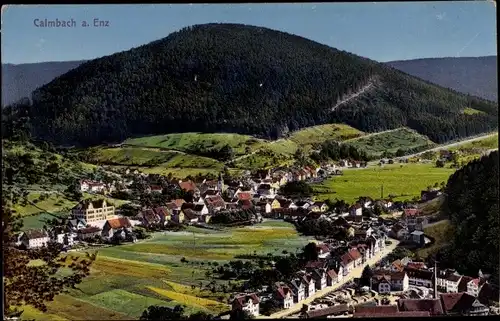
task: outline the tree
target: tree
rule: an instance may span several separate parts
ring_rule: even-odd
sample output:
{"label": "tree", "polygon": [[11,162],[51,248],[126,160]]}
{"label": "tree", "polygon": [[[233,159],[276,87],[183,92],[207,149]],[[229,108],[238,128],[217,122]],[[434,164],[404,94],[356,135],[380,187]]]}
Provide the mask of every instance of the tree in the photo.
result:
{"label": "tree", "polygon": [[[23,305],[30,305],[43,312],[47,311],[46,303],[53,300],[56,295],[63,293],[71,288],[75,288],[90,272],[89,268],[98,253],[85,256],[67,256],[61,254],[63,245],[52,242],[40,249],[22,250],[17,249],[14,243],[17,234],[22,227],[22,222],[13,209],[14,205],[18,203],[21,194],[13,188],[4,188],[2,195],[2,223],[3,251],[4,307],[4,316],[19,316],[23,312],[18,308]],[[72,271],[69,275],[61,276],[58,272],[64,267],[68,267]],[[33,260],[41,260],[44,264],[35,266],[27,265]]]}
{"label": "tree", "polygon": [[314,261],[318,259],[318,249],[316,243],[312,242],[310,242],[304,247],[303,252],[303,256],[306,261]]}
{"label": "tree", "polygon": [[140,320],[186,320],[186,317],[183,315],[184,311],[184,307],[180,305],[177,305],[173,308],[166,307],[162,306],[152,305],[147,308],[141,315]]}
{"label": "tree", "polygon": [[359,283],[360,286],[369,286],[370,284],[370,280],[373,275],[373,272],[369,265],[366,265],[362,272]]}
{"label": "tree", "polygon": [[294,182],[289,182],[284,185],[280,190],[281,193],[287,196],[294,196],[307,197],[311,195],[313,191],[312,187],[310,185],[303,181],[292,181]]}
{"label": "tree", "polygon": [[213,315],[207,313],[202,311],[200,311],[190,315],[187,319],[187,320],[196,321],[211,320],[213,319]]}
{"label": "tree", "polygon": [[436,161],[436,167],[440,168],[444,167],[445,164],[444,161],[443,161],[439,159]]}
{"label": "tree", "polygon": [[253,316],[249,314],[246,310],[236,309],[237,310],[233,310],[230,314],[230,316],[229,320],[240,320],[253,319]]}

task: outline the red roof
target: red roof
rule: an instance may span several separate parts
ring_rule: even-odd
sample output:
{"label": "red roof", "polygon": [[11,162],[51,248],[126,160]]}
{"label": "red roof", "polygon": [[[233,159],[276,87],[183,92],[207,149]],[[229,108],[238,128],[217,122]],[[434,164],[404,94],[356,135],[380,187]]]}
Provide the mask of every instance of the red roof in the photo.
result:
{"label": "red roof", "polygon": [[397,305],[381,305],[379,306],[356,306],[355,309],[355,313],[358,314],[369,314],[373,315],[378,314],[395,313],[399,311]]}
{"label": "red roof", "polygon": [[252,194],[248,192],[241,192],[243,193],[238,193],[236,197],[239,199],[237,200],[251,200],[252,198]]}
{"label": "red roof", "polygon": [[126,228],[131,227],[131,224],[128,218],[126,217],[122,217],[118,218],[107,220],[107,222],[113,230],[114,229],[123,228],[128,227]]}
{"label": "red roof", "polygon": [[233,302],[236,303],[242,307],[246,306],[249,300],[252,300],[253,304],[258,304],[260,301],[259,297],[254,293],[250,293],[252,294],[241,294],[235,297]]}
{"label": "red roof", "polygon": [[318,250],[322,251],[324,253],[330,252],[330,249],[327,244],[322,243],[322,244],[317,245]]}
{"label": "red roof", "polygon": [[287,286],[280,286],[277,288],[277,292],[279,296],[283,299],[285,299],[287,294],[290,294],[291,296],[292,292],[291,289]]}
{"label": "red roof", "polygon": [[151,185],[150,188],[151,190],[160,191],[162,190],[162,187],[158,185]]}
{"label": "red roof", "polygon": [[193,191],[193,193],[196,189],[196,187],[195,183],[190,180],[185,182],[180,182],[179,185],[180,188],[186,191]]}
{"label": "red roof", "polygon": [[418,216],[420,214],[420,210],[412,208],[410,209],[404,209],[404,215],[410,217],[414,216]]}
{"label": "red roof", "polygon": [[442,306],[440,299],[406,299],[402,300],[399,300],[399,309],[402,311],[428,311],[432,315],[440,315],[444,314]]}
{"label": "red roof", "polygon": [[475,297],[463,292],[459,293],[450,293],[440,294],[443,308],[446,312],[453,311],[462,311],[470,309],[475,300]]}
{"label": "red roof", "polygon": [[321,268],[326,264],[322,261],[317,260],[315,261],[308,261],[306,264],[305,268],[309,268],[313,269],[317,268]]}
{"label": "red roof", "polygon": [[362,258],[362,256],[358,249],[354,248],[355,249],[351,249],[348,253],[350,257],[351,256],[353,260],[357,260],[361,258]]}
{"label": "red roof", "polygon": [[219,195],[215,196],[209,197],[206,199],[208,205],[215,207],[223,207],[225,206],[225,202],[221,196]]}
{"label": "red roof", "polygon": [[336,272],[332,269],[333,270],[328,270],[327,273],[329,277],[333,279],[337,279],[338,276]]}

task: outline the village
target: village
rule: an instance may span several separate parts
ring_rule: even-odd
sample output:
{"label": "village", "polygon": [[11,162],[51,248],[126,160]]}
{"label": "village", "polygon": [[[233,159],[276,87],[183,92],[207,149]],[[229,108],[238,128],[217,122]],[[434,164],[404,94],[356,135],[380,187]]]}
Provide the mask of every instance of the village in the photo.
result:
{"label": "village", "polygon": [[[71,210],[71,216],[59,226],[40,230],[27,230],[19,235],[18,244],[21,249],[41,248],[49,242],[58,242],[68,251],[91,247],[116,246],[123,242],[139,242],[138,227],[150,231],[174,230],[190,224],[202,228],[217,228],[221,226],[256,224],[265,220],[284,220],[292,223],[302,232],[313,224],[327,224],[336,236],[313,235],[317,240],[317,259],[309,262],[288,281],[265,287],[256,292],[235,293],[230,303],[233,311],[242,311],[254,317],[265,317],[261,307],[266,301],[272,301],[280,307],[278,311],[265,312],[272,317],[286,317],[315,318],[331,316],[367,317],[462,315],[487,315],[498,311],[490,305],[498,300],[498,288],[488,282],[488,275],[464,276],[452,270],[441,271],[425,263],[407,258],[389,262],[384,258],[400,245],[409,245],[415,248],[428,246],[433,241],[422,231],[435,219],[423,214],[414,204],[362,197],[355,203],[332,208],[326,202],[316,201],[309,197],[293,197],[282,195],[279,189],[290,182],[315,181],[334,175],[342,175],[342,169],[368,165],[343,161],[336,164],[329,164],[316,168],[309,167],[293,170],[278,169],[250,173],[241,179],[224,180],[222,173],[216,180],[204,180],[197,183],[192,180],[172,180],[127,169],[120,173],[113,173],[114,179],[110,184],[88,179],[77,182],[80,192],[107,195],[116,191],[128,193],[140,187],[145,195],[165,195],[166,190],[173,195],[185,195],[162,203],[131,207],[135,212],[127,215],[105,198],[83,200]],[[422,191],[421,201],[429,201],[441,195],[440,189]],[[367,283],[360,282],[367,268],[372,270]],[[378,211],[389,214],[384,216],[374,215]]]}

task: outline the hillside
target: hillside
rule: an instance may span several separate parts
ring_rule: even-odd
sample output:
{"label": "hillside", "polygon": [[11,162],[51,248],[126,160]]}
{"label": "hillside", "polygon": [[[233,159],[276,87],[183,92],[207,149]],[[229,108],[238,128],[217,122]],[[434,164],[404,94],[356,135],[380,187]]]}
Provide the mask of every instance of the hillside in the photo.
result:
{"label": "hillside", "polygon": [[498,179],[499,164],[497,150],[488,155],[471,162],[453,174],[448,181],[446,189],[446,197],[443,206],[443,211],[450,219],[455,231],[449,247],[442,251],[440,261],[448,266],[454,266],[460,272],[472,275],[481,269],[485,273],[491,273],[493,277],[491,284],[498,284],[499,260],[499,222],[498,209],[499,199],[498,188],[499,184]]}
{"label": "hillside", "polygon": [[80,65],[86,61],[66,61],[64,62],[49,62],[22,64],[2,64],[2,107],[13,103],[25,97],[31,97],[31,93],[36,89],[48,83],[57,77]]}
{"label": "hillside", "polygon": [[[344,123],[364,132],[374,132],[408,126],[438,143],[487,131],[497,128],[498,107],[489,102],[459,94],[419,80],[375,62],[294,35],[259,27],[231,24],[206,24],[185,28],[167,37],[143,46],[87,62],[56,79],[35,92],[33,105],[29,110],[29,128],[35,137],[61,144],[77,144],[92,145],[107,141],[118,142],[130,137],[185,132],[228,132],[274,138],[305,127],[330,123]],[[467,107],[484,113],[463,113]]]}
{"label": "hillside", "polygon": [[494,101],[498,101],[497,56],[488,56],[486,57],[471,57],[449,58],[434,58],[387,62],[388,65],[411,75],[425,80],[443,87],[450,88],[459,92],[468,94]]}

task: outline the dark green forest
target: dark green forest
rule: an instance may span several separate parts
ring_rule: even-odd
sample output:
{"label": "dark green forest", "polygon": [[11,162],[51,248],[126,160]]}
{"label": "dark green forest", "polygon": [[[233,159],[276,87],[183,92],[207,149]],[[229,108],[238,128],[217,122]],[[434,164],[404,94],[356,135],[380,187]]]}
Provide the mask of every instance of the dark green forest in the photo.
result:
{"label": "dark green forest", "polygon": [[[104,142],[117,142],[129,137],[177,132],[234,132],[276,139],[289,131],[320,124],[342,122],[366,132],[373,132],[407,126],[439,143],[497,129],[498,106],[494,103],[465,95],[427,83],[379,63],[293,35],[265,28],[235,24],[205,24],[185,28],[163,39],[126,51],[86,62],[35,91],[30,102],[18,103],[17,109],[26,109],[29,130],[32,136],[58,144],[94,145]],[[370,90],[332,111],[336,103],[370,84]],[[461,112],[466,106],[485,112],[467,116]],[[9,124],[16,116],[5,117],[3,134],[9,135]],[[13,113],[13,107],[4,108],[4,116]]]}
{"label": "dark green forest", "polygon": [[449,246],[441,254],[439,259],[447,265],[469,275],[477,275],[479,269],[486,273],[491,273],[498,283],[499,263],[499,237],[500,233],[499,224],[499,167],[498,150],[490,154],[479,159],[471,162],[453,174],[448,181],[446,188],[446,200],[444,204],[444,210],[449,216],[454,229],[454,238]]}

